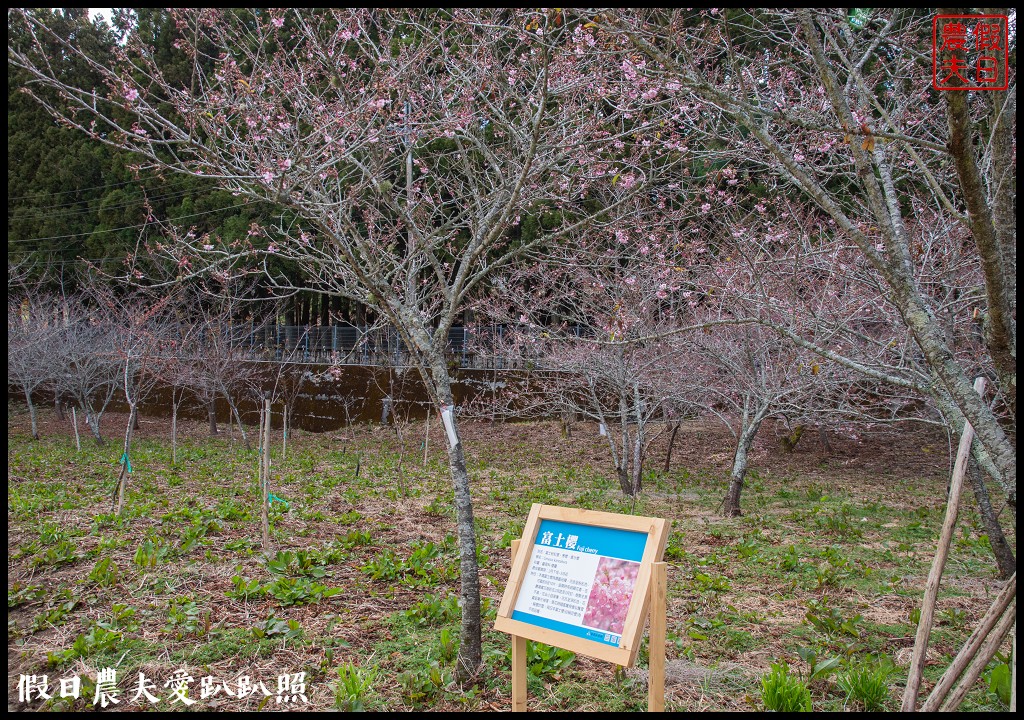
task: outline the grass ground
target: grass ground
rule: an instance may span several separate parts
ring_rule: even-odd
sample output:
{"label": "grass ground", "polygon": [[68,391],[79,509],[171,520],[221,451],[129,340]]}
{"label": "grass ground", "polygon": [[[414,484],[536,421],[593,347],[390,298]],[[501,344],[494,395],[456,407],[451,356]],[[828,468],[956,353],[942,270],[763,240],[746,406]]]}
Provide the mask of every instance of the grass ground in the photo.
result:
{"label": "grass ground", "polygon": [[[119,709],[183,709],[184,701],[172,702],[175,679],[188,674],[194,709],[363,709],[502,710],[510,708],[509,641],[485,620],[485,668],[475,689],[463,692],[450,681],[458,639],[457,559],[450,485],[435,423],[426,465],[418,436],[401,452],[393,431],[369,426],[324,434],[294,433],[282,460],[280,431],[274,435],[272,528],[273,550],[266,558],[260,546],[255,453],[228,437],[209,438],[202,424],[184,423],[175,466],[171,464],[168,420],[144,417],[130,458],[133,468],[124,516],[113,516],[110,503],[125,415],[105,416],[106,447],[85,439],[78,453],[69,423],[43,411],[40,442],[31,441],[24,407],[10,405],[8,424],[9,709],[90,709],[100,669],[116,668]],[[896,710],[915,633],[914,610],[918,607],[944,510],[949,448],[945,436],[909,431],[860,439],[834,438],[827,454],[810,438],[785,454],[768,435],[754,453],[740,519],[719,515],[730,457],[729,436],[711,425],[687,424],[677,440],[671,471],[661,473],[665,447],[653,448],[643,493],[634,507],[620,494],[595,428],[582,424],[566,439],[556,423],[470,424],[463,428],[475,504],[483,592],[492,618],[509,571],[508,551],[534,502],[664,517],[674,524],[667,552],[669,583],[667,705],[670,710],[762,709],[761,676],[781,660],[806,678],[813,662],[839,657],[837,668],[810,681],[814,710],[840,710],[851,705],[844,690],[852,667],[890,667],[880,707]],[[929,688],[972,630],[999,584],[972,498],[966,499],[939,601],[924,690]],[[627,670],[537,645],[531,654],[530,708],[538,710],[645,710],[646,652]],[[277,703],[279,675],[304,672],[307,703]],[[47,675],[49,700],[18,701],[20,678]],[[1004,710],[982,679],[969,695],[963,709]],[[61,679],[80,676],[82,699],[60,698]],[[134,699],[142,672],[160,703]],[[222,691],[203,699],[201,678],[209,676]],[[251,678],[255,692],[238,698],[243,676]]]}

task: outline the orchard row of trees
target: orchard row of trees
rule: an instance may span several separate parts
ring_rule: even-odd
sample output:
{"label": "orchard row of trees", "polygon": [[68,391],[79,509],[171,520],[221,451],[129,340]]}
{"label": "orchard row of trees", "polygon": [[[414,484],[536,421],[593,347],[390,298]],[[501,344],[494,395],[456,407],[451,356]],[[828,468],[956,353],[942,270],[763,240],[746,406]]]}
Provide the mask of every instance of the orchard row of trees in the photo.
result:
{"label": "orchard row of trees", "polygon": [[157,389],[171,394],[172,448],[176,450],[178,412],[187,400],[206,410],[211,434],[219,434],[215,404],[222,399],[230,409],[229,423],[237,427],[242,440],[250,447],[248,432],[239,410],[241,400],[260,401],[267,399],[292,411],[303,383],[311,371],[299,365],[302,342],[280,349],[280,357],[269,363],[266,347],[252,344],[253,312],[265,311],[265,302],[256,307],[229,288],[218,286],[214,293],[184,292],[184,288],[156,295],[144,292],[114,293],[107,286],[90,283],[87,291],[64,295],[42,292],[8,297],[8,384],[23,391],[30,414],[33,438],[39,438],[36,403],[40,393],[52,396],[58,413],[80,412],[96,444],[104,444],[100,420],[115,396],[128,404],[130,417],[125,433],[125,455],[128,450],[140,408]]}
{"label": "orchard row of trees", "polygon": [[[643,444],[636,436],[655,411],[640,382],[674,370],[674,396],[733,418],[740,448],[766,418],[788,407],[904,415],[914,403],[931,406],[956,432],[973,425],[977,460],[1015,506],[1015,35],[1007,34],[1008,90],[935,92],[932,88],[932,12],[915,9],[847,11],[418,9],[336,10],[177,9],[164,14],[157,43],[150,15],[119,13],[111,42],[97,49],[46,12],[13,11],[9,16],[9,63],[32,96],[61,125],[132,159],[139,172],[209,183],[236,199],[268,209],[237,234],[153,216],[116,273],[131,284],[157,286],[254,274],[269,295],[314,289],[366,309],[397,328],[437,410],[452,408],[451,369],[445,359],[447,332],[468,307],[482,319],[538,324],[533,351],[577,387],[561,396],[580,406],[614,397],[620,418],[631,418],[613,446],[624,489],[635,486]],[[479,586],[469,478],[454,415],[448,447],[460,544],[463,621],[458,674],[471,678],[481,661]],[[557,345],[562,319],[594,329],[593,335]],[[599,364],[629,387],[628,393],[590,379]],[[971,386],[976,374],[990,376],[995,394],[982,399]]]}

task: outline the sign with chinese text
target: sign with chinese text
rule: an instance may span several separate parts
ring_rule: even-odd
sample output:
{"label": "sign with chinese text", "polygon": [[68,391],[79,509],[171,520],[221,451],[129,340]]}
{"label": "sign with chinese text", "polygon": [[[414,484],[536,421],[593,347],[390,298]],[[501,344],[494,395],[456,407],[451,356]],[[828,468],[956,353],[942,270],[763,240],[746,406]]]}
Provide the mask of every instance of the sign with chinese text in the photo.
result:
{"label": "sign with chinese text", "polygon": [[1008,41],[1008,17],[1003,15],[950,15],[936,15],[933,21],[933,87],[937,90],[1004,90],[1008,88],[1009,64]]}
{"label": "sign with chinese text", "polygon": [[666,524],[664,520],[534,504],[525,529],[522,542],[496,620],[495,629],[568,649],[578,653],[628,666],[634,660],[649,601],[649,583],[652,564],[661,560],[664,549]]}

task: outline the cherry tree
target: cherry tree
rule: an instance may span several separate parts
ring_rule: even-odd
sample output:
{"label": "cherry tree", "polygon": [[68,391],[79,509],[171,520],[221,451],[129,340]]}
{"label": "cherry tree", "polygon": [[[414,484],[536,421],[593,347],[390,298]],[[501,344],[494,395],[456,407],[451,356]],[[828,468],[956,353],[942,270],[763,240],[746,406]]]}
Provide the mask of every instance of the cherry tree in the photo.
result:
{"label": "cherry tree", "polygon": [[155,298],[139,290],[124,292],[93,280],[89,284],[89,294],[105,321],[110,323],[112,360],[119,367],[120,385],[129,408],[129,414],[125,430],[119,476],[114,490],[116,511],[120,516],[124,506],[126,488],[131,475],[131,444],[138,421],[139,407],[160,383],[165,381],[164,364],[167,358],[163,348],[170,339],[169,309],[174,300],[173,296],[159,295]]}
{"label": "cherry tree", "polygon": [[[458,675],[466,680],[481,663],[479,586],[471,495],[444,350],[448,333],[472,291],[530,247],[583,231],[604,208],[587,202],[594,188],[614,182],[630,194],[640,193],[667,164],[653,161],[654,146],[644,139],[658,132],[652,95],[640,85],[628,49],[614,42],[599,42],[592,22],[568,20],[560,10],[181,10],[172,11],[178,35],[174,43],[192,68],[186,77],[166,74],[122,13],[123,41],[109,65],[93,60],[24,11],[13,18],[41,48],[54,41],[104,79],[105,87],[78,88],[56,77],[41,54],[9,47],[9,60],[32,76],[36,96],[62,121],[101,141],[136,152],[157,168],[207,177],[241,197],[275,202],[286,211],[278,227],[254,227],[248,242],[230,246],[212,237],[181,232],[162,246],[184,270],[232,266],[239,257],[262,261],[269,281],[286,290],[295,289],[291,280],[275,271],[271,258],[287,260],[302,270],[306,285],[356,301],[395,326],[437,409],[452,413],[452,441],[448,447],[458,526],[463,616]],[[524,233],[523,219],[545,214],[549,222]]]}
{"label": "cherry tree", "polygon": [[50,294],[31,293],[25,296],[15,296],[8,299],[8,385],[20,387],[24,393],[30,416],[32,437],[39,440],[37,412],[32,396],[35,391],[52,383],[57,371],[53,364],[55,347],[52,339],[60,327],[58,299]]}
{"label": "cherry tree", "polygon": [[51,342],[55,371],[53,385],[55,392],[72,399],[85,414],[86,422],[97,445],[105,444],[101,432],[101,419],[119,386],[123,367],[116,353],[115,329],[112,320],[84,296],[76,295],[62,299],[59,319],[60,325]]}
{"label": "cherry tree", "polygon": [[[730,157],[749,171],[736,180],[751,189],[766,178],[825,219],[831,238],[847,243],[872,278],[881,301],[892,306],[912,339],[926,375],[912,386],[931,396],[957,428],[970,421],[977,434],[976,452],[1015,505],[1015,449],[1012,441],[1015,411],[1015,71],[1011,66],[1008,91],[933,92],[931,55],[932,17],[928,12],[902,9],[873,10],[865,16],[807,9],[775,11],[670,10],[647,13],[621,12],[601,19],[602,32],[627,39],[648,61],[641,73],[673,95],[676,128],[684,129],[691,143],[713,148],[719,157]],[[960,250],[960,261],[980,279],[949,307],[928,281],[927,263],[937,248]],[[980,363],[967,358],[951,340],[944,321],[952,308],[958,318],[980,316],[983,339]],[[857,370],[868,370],[843,353],[770,318],[751,314],[819,354]],[[972,374],[979,370],[998,380],[995,410],[972,389]],[[909,382],[899,372],[882,379],[902,388]]]}

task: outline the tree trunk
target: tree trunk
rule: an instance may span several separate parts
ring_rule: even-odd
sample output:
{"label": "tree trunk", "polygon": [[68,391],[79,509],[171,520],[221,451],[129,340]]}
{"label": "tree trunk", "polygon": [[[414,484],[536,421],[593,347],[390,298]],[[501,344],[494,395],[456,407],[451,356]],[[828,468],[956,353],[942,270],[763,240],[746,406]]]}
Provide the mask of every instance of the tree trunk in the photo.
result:
{"label": "tree trunk", "polygon": [[[35,440],[39,440],[36,409],[32,401],[31,392],[26,388],[24,391],[30,415],[32,438]],[[59,406],[59,400],[57,402]]]}
{"label": "tree trunk", "polygon": [[[227,399],[229,404],[231,414],[232,414],[236,422],[242,438],[243,442],[248,450],[251,450],[251,444],[249,440],[243,424],[236,406],[235,405],[232,398],[228,395]],[[231,421],[229,416],[229,418],[229,424]]]}
{"label": "tree trunk", "polygon": [[175,390],[172,389],[172,466],[176,464],[176,444],[178,403],[175,394]]}
{"label": "tree trunk", "polygon": [[[62,400],[59,394],[56,394],[54,398],[54,406],[55,410],[58,420],[63,421],[66,419],[66,416],[63,405]],[[32,405],[30,400],[29,405],[31,409]]]}
{"label": "tree trunk", "polygon": [[131,406],[128,424],[126,429],[121,466],[116,491],[117,495],[116,504],[116,513],[119,517],[123,511],[126,486],[130,476],[130,456],[131,442],[135,426],[137,411],[137,406],[133,404]]}
{"label": "tree trunk", "polygon": [[215,404],[215,400],[209,400],[207,403],[207,409],[209,425],[209,433],[212,437],[219,434],[217,423]]}
{"label": "tree trunk", "polygon": [[823,424],[818,427],[818,435],[821,446],[824,451],[831,454],[833,450],[828,437],[827,429]]}
{"label": "tree trunk", "polygon": [[632,479],[630,475],[628,467],[618,467],[616,468],[618,479],[620,484],[620,488],[627,497],[631,497],[633,493]]}
{"label": "tree trunk", "polygon": [[676,436],[680,427],[679,422],[671,425],[671,431],[664,466],[664,472],[666,473],[670,472],[672,453]]}
{"label": "tree trunk", "polygon": [[968,474],[979,508],[980,512],[999,571],[1001,579],[1008,579],[1015,571],[1015,558],[1012,550],[1007,541],[997,517],[992,507],[987,489],[984,483],[984,479],[973,459],[969,466]]}
{"label": "tree trunk", "polygon": [[629,494],[634,498],[639,495],[642,489],[642,471],[643,449],[643,438],[644,434],[640,426],[638,425],[634,442],[633,457],[632,480],[632,492]]}
{"label": "tree trunk", "polygon": [[102,437],[99,423],[99,419],[94,412],[88,409],[86,417],[87,424],[92,432],[96,445],[101,447],[105,445],[105,442]]}
{"label": "tree trunk", "polygon": [[462,607],[460,642],[456,671],[459,681],[465,683],[476,676],[482,663],[482,645],[479,570],[477,561],[475,532],[469,475],[467,470],[455,412],[449,373],[443,355],[434,353],[430,365],[435,397],[441,408],[450,408],[450,423],[454,436],[454,443],[447,442],[450,471],[453,485],[460,556],[460,600]]}
{"label": "tree trunk", "polygon": [[724,514],[728,517],[737,517],[741,515],[740,502],[748,460],[748,454],[754,442],[761,420],[756,420],[741,431],[737,445],[734,461],[730,477],[730,485],[724,501]]}

